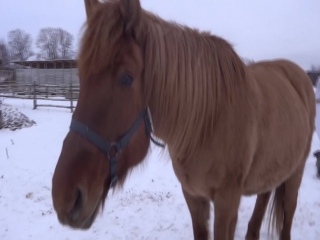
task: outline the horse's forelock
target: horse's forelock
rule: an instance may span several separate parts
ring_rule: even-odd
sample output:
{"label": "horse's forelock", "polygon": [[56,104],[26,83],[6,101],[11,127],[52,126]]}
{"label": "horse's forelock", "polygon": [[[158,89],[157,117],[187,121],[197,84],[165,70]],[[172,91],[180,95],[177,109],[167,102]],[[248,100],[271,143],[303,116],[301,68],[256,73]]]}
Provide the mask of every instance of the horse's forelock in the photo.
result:
{"label": "horse's forelock", "polygon": [[104,70],[116,64],[120,53],[123,48],[125,41],[124,31],[125,21],[120,10],[120,6],[118,1],[106,1],[98,7],[90,19],[87,20],[84,31],[83,37],[81,42],[79,58],[78,62],[79,76],[86,79],[91,75],[97,75]]}

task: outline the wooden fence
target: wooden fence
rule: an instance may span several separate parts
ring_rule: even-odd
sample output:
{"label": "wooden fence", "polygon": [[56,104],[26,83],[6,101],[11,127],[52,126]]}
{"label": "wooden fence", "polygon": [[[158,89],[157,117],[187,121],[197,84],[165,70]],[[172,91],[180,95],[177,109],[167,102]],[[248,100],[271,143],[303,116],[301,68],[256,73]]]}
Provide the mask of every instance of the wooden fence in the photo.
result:
{"label": "wooden fence", "polygon": [[[26,61],[14,62],[4,65],[0,65],[0,97],[7,98],[30,99],[33,101],[33,108],[36,109],[40,107],[47,107],[68,108],[72,113],[74,109],[79,95],[79,84],[78,71],[76,65],[76,60],[72,59],[67,60],[37,61]],[[47,104],[43,104],[40,100],[51,101]],[[65,104],[62,102],[68,102],[71,104]]]}
{"label": "wooden fence", "polygon": [[[71,113],[73,113],[75,106],[77,100],[79,95],[79,84],[74,85],[71,83],[68,85],[57,85],[39,84],[34,81],[33,84],[0,84],[0,97],[4,98],[8,98],[27,99],[33,100],[33,109],[37,109],[39,107],[48,107],[65,108],[70,109]],[[68,102],[71,103],[67,105],[57,104],[39,104],[37,100],[47,100],[55,102]]]}

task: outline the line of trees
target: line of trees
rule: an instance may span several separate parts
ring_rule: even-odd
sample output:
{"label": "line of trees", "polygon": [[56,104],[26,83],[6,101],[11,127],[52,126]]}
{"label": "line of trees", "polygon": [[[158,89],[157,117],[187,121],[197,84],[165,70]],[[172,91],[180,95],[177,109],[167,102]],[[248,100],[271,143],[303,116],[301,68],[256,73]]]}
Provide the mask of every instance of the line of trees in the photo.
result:
{"label": "line of trees", "polygon": [[[74,38],[72,34],[65,30],[61,28],[57,28],[47,27],[40,30],[35,43],[38,49],[37,53],[33,51],[33,40],[31,34],[28,33],[20,29],[16,29],[8,32],[8,42],[6,43],[4,39],[0,39],[0,62],[5,63],[12,61],[24,61],[28,60],[32,56],[36,56],[36,59],[41,60],[69,59],[75,58],[76,53],[73,48],[73,44]],[[320,73],[320,66],[312,65],[309,71],[316,73]],[[243,58],[244,64],[250,65],[255,62],[253,59]]]}
{"label": "line of trees", "polygon": [[75,57],[75,52],[73,48],[73,44],[74,38],[72,34],[65,30],[61,28],[56,28],[48,27],[40,30],[35,42],[38,52],[33,51],[33,40],[32,35],[20,29],[16,29],[8,32],[7,39],[8,39],[7,43],[4,39],[0,39],[0,59],[3,63],[7,63],[11,61],[25,61],[34,56],[39,60],[71,59]]}

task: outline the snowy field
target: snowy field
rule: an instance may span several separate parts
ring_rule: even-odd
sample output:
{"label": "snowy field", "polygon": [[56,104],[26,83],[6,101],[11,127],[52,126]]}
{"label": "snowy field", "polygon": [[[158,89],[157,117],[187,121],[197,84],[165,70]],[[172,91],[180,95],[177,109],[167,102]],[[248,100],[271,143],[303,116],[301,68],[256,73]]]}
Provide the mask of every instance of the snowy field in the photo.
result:
{"label": "snowy field", "polygon": [[[190,216],[178,182],[173,172],[171,165],[166,156],[153,146],[144,165],[136,169],[126,183],[123,191],[108,196],[105,211],[99,216],[91,229],[87,231],[74,230],[60,225],[52,208],[51,191],[51,181],[54,169],[62,146],[62,142],[68,130],[71,114],[68,109],[42,108],[32,111],[32,100],[5,99],[4,103],[12,105],[36,123],[34,126],[13,131],[6,129],[0,130],[0,240],[69,240],[142,239],[187,240],[192,239],[192,228]],[[298,205],[294,220],[292,231],[292,240],[320,240],[320,180],[316,178],[315,160],[312,156],[312,152],[316,149],[319,143],[318,138],[314,135],[313,145],[307,163],[298,201]],[[255,197],[243,197],[239,211],[239,217],[235,239],[243,240],[246,232],[248,222],[254,207]],[[267,229],[264,224],[261,234],[261,240],[273,239],[267,235]]]}

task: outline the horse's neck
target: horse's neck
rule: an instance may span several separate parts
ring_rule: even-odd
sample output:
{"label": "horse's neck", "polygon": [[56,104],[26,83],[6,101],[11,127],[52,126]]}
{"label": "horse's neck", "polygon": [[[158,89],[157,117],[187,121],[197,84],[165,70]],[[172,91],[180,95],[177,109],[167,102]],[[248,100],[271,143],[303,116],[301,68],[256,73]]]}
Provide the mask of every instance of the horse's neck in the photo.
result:
{"label": "horse's neck", "polygon": [[145,75],[144,73],[146,94],[153,121],[155,135],[180,152],[193,151],[209,139],[214,135],[215,119],[222,100],[230,101],[234,101],[234,93],[237,91],[239,83],[243,84],[245,76],[245,72],[243,64],[228,42],[221,38],[189,29],[187,30],[180,28],[171,26],[167,23],[158,23],[165,29],[170,29],[168,34],[160,35],[158,28],[150,26],[143,36],[141,41],[144,48]]}

